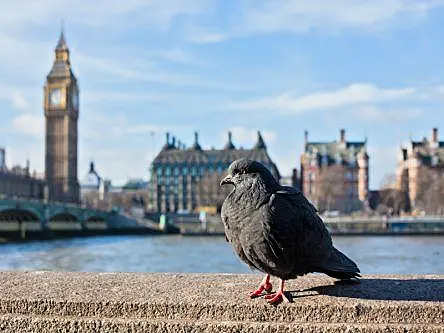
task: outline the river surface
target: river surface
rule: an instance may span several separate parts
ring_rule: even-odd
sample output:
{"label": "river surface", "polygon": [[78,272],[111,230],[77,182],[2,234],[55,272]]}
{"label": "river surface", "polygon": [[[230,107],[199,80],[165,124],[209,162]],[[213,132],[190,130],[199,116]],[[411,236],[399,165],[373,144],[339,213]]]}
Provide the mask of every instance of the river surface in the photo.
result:
{"label": "river surface", "polygon": [[[210,272],[243,273],[252,272],[235,255],[231,247],[223,237],[167,236],[114,236],[70,239],[21,243],[0,244],[0,271],[29,270],[72,271],[85,271],[108,272],[114,271],[129,272]],[[334,236],[335,246],[358,263],[363,274],[444,274],[444,236],[390,236],[364,237]]]}

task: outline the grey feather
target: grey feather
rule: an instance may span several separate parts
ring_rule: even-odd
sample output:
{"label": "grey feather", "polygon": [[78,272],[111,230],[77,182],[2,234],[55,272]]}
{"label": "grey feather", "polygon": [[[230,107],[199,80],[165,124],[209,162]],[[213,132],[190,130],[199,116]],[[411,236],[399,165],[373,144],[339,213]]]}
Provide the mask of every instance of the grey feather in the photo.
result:
{"label": "grey feather", "polygon": [[268,170],[258,162],[245,159],[240,159],[232,163],[228,170],[228,175],[220,184],[229,183],[235,186],[223,203],[221,214],[225,229],[226,237],[233,247],[238,256],[251,267],[283,279],[289,279],[312,272],[321,272],[336,278],[345,279],[359,277],[359,269],[354,262],[338,250],[333,247],[331,237],[316,209],[302,193],[296,189],[279,185]]}

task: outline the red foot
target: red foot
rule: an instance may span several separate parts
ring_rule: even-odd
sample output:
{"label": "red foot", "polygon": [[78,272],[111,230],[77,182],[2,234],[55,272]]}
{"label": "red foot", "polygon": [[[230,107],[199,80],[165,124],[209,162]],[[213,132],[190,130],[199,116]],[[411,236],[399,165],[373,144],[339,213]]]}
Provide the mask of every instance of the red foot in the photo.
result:
{"label": "red foot", "polygon": [[278,291],[278,292],[273,294],[267,295],[265,295],[265,299],[267,299],[269,304],[278,304],[284,300],[288,300],[282,291]]}
{"label": "red foot", "polygon": [[278,304],[283,301],[288,302],[289,302],[288,298],[285,296],[284,291],[284,280],[281,280],[279,289],[278,290],[276,293],[268,295],[265,296],[265,299],[267,299],[269,304],[275,305]]}
{"label": "red foot", "polygon": [[253,291],[250,295],[251,298],[255,298],[261,296],[264,290],[265,291],[268,293],[270,293],[272,290],[272,284],[268,282],[269,283],[264,284],[260,284],[257,290]]}
{"label": "red foot", "polygon": [[270,278],[268,274],[267,276],[265,276],[263,280],[259,286],[257,290],[253,291],[250,295],[250,298],[255,298],[260,296],[264,293],[262,292],[265,291],[269,294],[272,290],[272,285],[269,281]]}

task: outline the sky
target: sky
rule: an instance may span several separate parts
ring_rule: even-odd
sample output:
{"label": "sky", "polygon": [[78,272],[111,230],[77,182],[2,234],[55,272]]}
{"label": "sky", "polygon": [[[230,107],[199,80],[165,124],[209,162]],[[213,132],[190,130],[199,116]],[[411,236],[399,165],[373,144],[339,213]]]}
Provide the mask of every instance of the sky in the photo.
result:
{"label": "sky", "polygon": [[71,63],[80,88],[79,151],[79,179],[88,173],[89,161],[93,160],[100,175],[118,184],[135,177],[148,178],[150,163],[164,143],[167,130],[189,146],[193,143],[193,132],[198,130],[200,143],[205,148],[222,148],[231,129],[236,147],[249,148],[255,143],[257,129],[262,132],[270,154],[283,175],[289,175],[292,168],[299,168],[305,129],[313,142],[338,140],[340,128],[345,128],[347,140],[362,141],[367,138],[370,161],[370,188],[377,189],[386,175],[395,172],[401,144],[412,138],[418,140],[430,135],[433,127],[438,127],[444,137],[444,45],[442,35],[444,28],[444,0],[374,0],[370,1],[342,0],[79,0],[0,0],[0,145],[7,149],[7,166],[24,165],[29,158],[33,169],[44,173],[44,142],[43,87],[54,58],[54,50],[64,21],[65,36],[71,53]]}

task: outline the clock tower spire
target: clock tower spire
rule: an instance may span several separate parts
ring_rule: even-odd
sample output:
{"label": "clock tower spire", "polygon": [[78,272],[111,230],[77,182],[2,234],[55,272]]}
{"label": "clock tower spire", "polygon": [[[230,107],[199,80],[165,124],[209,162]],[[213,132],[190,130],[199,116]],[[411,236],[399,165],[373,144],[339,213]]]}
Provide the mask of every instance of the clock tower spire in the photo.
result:
{"label": "clock tower spire", "polygon": [[55,57],[52,68],[47,76],[44,88],[44,111],[46,128],[45,139],[45,175],[48,188],[49,200],[55,201],[76,202],[80,202],[79,193],[79,185],[77,175],[77,132],[79,112],[79,105],[78,101],[79,91],[76,78],[71,69],[69,49],[65,39],[63,27],[58,42],[55,49]]}

